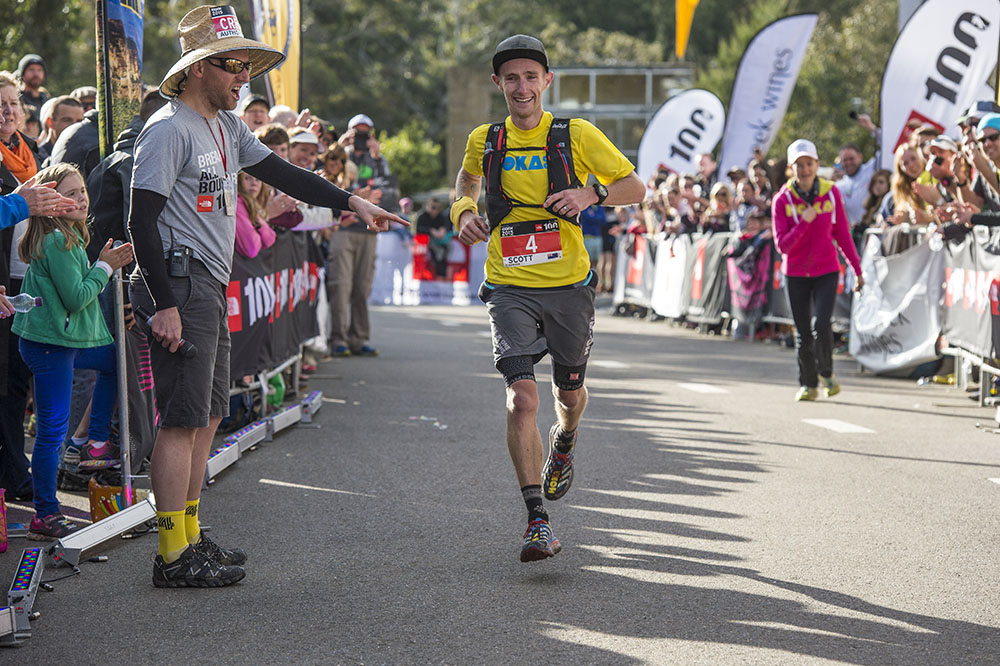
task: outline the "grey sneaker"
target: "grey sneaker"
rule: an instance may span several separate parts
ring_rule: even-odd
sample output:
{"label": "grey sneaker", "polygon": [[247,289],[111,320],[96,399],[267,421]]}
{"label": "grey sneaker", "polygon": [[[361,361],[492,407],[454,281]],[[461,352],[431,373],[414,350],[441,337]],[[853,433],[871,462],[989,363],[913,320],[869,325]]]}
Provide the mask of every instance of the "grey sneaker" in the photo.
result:
{"label": "grey sneaker", "polygon": [[225,566],[215,561],[193,546],[189,546],[174,562],[166,563],[159,554],[155,558],[152,579],[155,587],[162,588],[197,587],[201,588],[229,586],[245,578],[245,570],[238,566]]}
{"label": "grey sneaker", "polygon": [[240,549],[225,549],[219,546],[213,541],[202,531],[198,542],[194,544],[194,548],[223,566],[239,566],[245,563],[247,559],[245,552]]}

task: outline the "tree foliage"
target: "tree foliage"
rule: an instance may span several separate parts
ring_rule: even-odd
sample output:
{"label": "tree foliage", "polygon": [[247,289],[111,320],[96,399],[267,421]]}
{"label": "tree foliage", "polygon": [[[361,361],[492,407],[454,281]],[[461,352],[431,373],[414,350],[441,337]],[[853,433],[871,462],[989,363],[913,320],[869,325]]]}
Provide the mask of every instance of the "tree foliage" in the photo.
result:
{"label": "tree foliage", "polygon": [[427,123],[423,119],[413,118],[403,128],[392,136],[387,136],[384,132],[380,138],[381,150],[397,177],[401,195],[406,196],[436,188],[441,185],[443,175],[440,143],[432,139],[428,131]]}
{"label": "tree foliage", "polygon": [[[373,117],[379,131],[388,132],[387,154],[412,164],[417,173],[404,175],[401,163],[392,165],[409,187],[421,187],[433,173],[445,184],[444,168],[431,168],[430,160],[442,161],[447,119],[447,75],[456,64],[480,66],[486,78],[495,43],[517,31],[542,37],[554,67],[579,65],[652,64],[673,60],[676,3],[635,0],[549,0],[524,11],[524,3],[501,0],[302,0],[302,44],[301,105],[344,130],[348,118],[361,111]],[[830,160],[844,141],[860,142],[868,154],[872,143],[847,117],[854,97],[875,117],[881,75],[895,36],[896,3],[873,3],[860,0],[754,0],[745,4],[726,0],[700,0],[695,15],[686,59],[699,65],[696,85],[714,91],[727,105],[738,63],[747,43],[761,27],[782,16],[814,10],[821,15],[784,122],[771,153],[777,156],[792,138],[805,135],[817,142],[823,160]],[[49,89],[58,94],[95,81],[93,0],[0,0],[2,14],[0,66],[13,70],[23,53],[40,53],[49,63]],[[180,55],[176,27],[181,17],[198,3],[178,0],[145,0],[144,81],[155,86]],[[248,35],[252,29],[247,2],[233,3]],[[263,92],[263,82],[252,83],[256,92]]]}

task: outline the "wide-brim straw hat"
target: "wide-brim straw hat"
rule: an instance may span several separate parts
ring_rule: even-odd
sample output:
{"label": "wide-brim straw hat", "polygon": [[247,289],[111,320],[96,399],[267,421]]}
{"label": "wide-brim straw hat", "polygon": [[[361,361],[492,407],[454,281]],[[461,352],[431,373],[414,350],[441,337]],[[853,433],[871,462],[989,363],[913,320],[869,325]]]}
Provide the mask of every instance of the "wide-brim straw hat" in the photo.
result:
{"label": "wide-brim straw hat", "polygon": [[249,50],[249,60],[252,64],[251,79],[261,76],[285,60],[285,54],[261,42],[245,38],[233,6],[214,6],[202,5],[188,12],[179,22],[178,31],[182,53],[181,58],[171,67],[159,87],[161,94],[167,97],[174,97],[182,91],[186,76],[185,71],[192,64],[207,57],[234,50]]}

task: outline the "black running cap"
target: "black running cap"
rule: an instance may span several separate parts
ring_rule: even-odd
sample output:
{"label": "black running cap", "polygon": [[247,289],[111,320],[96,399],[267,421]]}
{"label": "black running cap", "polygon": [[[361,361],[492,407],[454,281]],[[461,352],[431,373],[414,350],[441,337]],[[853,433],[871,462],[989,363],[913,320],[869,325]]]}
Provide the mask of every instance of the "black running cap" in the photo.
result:
{"label": "black running cap", "polygon": [[527,58],[540,63],[548,72],[548,61],[545,49],[541,41],[536,38],[527,35],[517,34],[506,39],[498,44],[492,61],[494,73],[498,75],[500,66],[504,63],[514,59]]}

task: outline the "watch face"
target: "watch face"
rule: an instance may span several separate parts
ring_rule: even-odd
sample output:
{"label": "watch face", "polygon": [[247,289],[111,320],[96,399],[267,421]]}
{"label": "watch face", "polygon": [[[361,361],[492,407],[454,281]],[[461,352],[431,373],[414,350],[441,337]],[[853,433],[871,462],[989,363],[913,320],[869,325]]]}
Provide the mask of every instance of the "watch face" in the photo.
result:
{"label": "watch face", "polygon": [[595,183],[594,188],[599,198],[599,202],[597,203],[601,203],[606,199],[608,195],[608,190],[603,184],[599,183]]}

